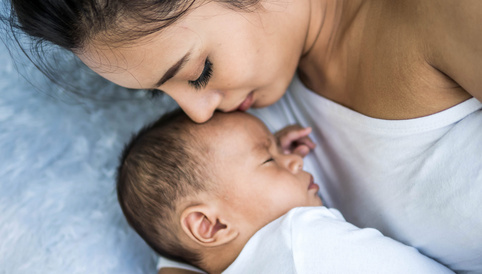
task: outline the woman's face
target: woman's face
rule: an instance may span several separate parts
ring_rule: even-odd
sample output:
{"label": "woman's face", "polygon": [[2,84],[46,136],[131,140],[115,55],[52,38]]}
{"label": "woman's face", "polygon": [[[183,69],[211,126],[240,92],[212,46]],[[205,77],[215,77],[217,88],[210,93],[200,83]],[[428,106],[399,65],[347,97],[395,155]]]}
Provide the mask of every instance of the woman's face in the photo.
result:
{"label": "woman's face", "polygon": [[283,95],[295,71],[302,52],[306,34],[303,30],[304,22],[294,23],[301,20],[293,20],[297,15],[292,3],[269,3],[265,0],[253,11],[242,11],[231,9],[217,2],[210,2],[193,7],[190,11],[172,25],[147,37],[119,46],[113,46],[93,42],[79,55],[80,59],[96,72],[107,79],[122,86],[135,89],[160,89],[173,98],[193,121],[200,123],[207,121],[216,109],[227,112],[239,109],[243,111],[251,107],[263,107],[274,103]]}

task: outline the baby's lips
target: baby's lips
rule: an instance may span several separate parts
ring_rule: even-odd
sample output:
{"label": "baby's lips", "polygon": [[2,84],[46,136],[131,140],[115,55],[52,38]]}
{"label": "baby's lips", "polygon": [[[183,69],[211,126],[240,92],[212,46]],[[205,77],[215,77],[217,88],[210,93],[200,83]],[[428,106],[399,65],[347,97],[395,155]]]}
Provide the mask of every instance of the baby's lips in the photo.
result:
{"label": "baby's lips", "polygon": [[312,175],[310,175],[310,183],[308,187],[308,189],[314,189],[318,190],[319,188],[319,187],[315,182],[314,184],[314,179]]}

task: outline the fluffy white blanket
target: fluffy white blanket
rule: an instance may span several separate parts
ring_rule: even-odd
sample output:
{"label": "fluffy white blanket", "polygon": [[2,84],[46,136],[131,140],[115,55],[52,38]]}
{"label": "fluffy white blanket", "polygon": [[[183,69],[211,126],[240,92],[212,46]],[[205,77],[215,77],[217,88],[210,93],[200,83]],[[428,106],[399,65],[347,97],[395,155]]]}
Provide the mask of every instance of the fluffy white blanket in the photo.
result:
{"label": "fluffy white blanket", "polygon": [[[110,85],[91,94],[115,95],[123,100],[93,99],[70,95],[48,82],[16,48],[8,43],[0,43],[0,224],[0,274],[47,273],[155,273],[156,256],[127,224],[118,205],[115,189],[115,175],[119,154],[131,134],[147,123],[158,117],[172,102],[168,100],[152,100],[142,94],[135,95]],[[79,83],[84,83],[86,88],[96,88],[87,72],[78,74],[85,76],[76,78]],[[2,41],[6,41],[5,31],[1,29]],[[13,60],[8,49],[12,50]]]}

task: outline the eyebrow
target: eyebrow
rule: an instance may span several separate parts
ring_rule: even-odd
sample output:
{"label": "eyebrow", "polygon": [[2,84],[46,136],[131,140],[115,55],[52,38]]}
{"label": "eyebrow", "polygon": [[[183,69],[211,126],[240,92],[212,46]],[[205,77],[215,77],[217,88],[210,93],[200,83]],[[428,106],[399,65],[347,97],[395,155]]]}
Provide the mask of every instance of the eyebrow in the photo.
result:
{"label": "eyebrow", "polygon": [[189,59],[189,57],[191,54],[191,52],[187,52],[182,58],[167,70],[167,71],[153,87],[154,89],[160,86],[170,79],[176,75],[183,66]]}
{"label": "eyebrow", "polygon": [[267,137],[265,141],[260,142],[255,145],[252,150],[254,151],[252,152],[263,151],[264,151],[271,146],[272,142],[271,138]]}

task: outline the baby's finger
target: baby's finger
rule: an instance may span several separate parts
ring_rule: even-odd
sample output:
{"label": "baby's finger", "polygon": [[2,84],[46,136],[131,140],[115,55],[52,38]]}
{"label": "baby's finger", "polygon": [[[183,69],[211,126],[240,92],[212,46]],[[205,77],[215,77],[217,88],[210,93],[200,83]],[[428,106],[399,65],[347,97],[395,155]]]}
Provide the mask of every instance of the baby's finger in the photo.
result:
{"label": "baby's finger", "polygon": [[310,148],[308,146],[304,145],[299,145],[293,150],[293,154],[296,154],[304,158],[305,156],[309,154],[310,150]]}
{"label": "baby's finger", "polygon": [[308,128],[303,128],[290,131],[285,135],[284,136],[280,136],[280,145],[283,147],[287,147],[291,145],[294,142],[300,139],[301,138],[308,136],[311,132],[312,131],[311,127],[306,127]]}
{"label": "baby's finger", "polygon": [[296,141],[297,144],[303,144],[307,146],[311,149],[313,149],[317,146],[316,145],[309,136],[308,136],[301,138],[297,140]]}

